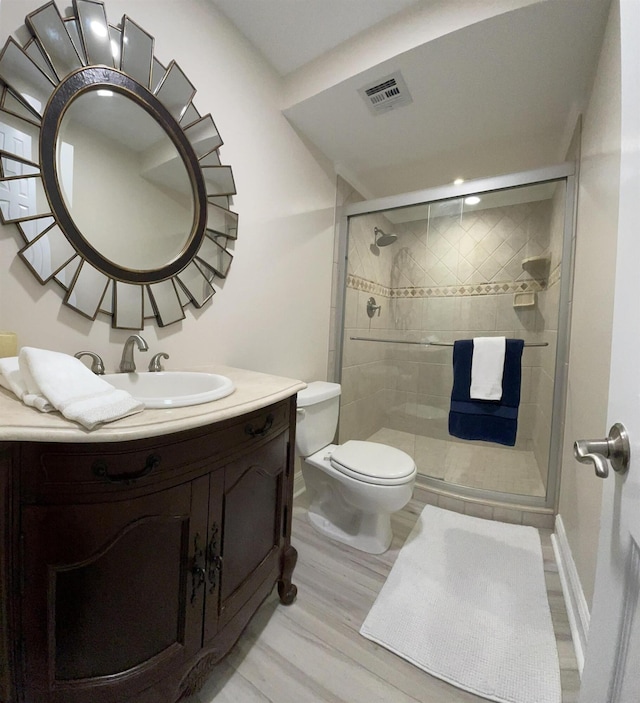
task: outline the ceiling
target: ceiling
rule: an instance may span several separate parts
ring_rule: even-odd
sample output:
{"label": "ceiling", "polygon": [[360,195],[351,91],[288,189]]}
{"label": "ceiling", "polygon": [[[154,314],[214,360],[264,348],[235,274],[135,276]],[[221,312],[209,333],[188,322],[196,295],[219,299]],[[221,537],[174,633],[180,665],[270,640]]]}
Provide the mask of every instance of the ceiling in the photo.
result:
{"label": "ceiling", "polygon": [[420,0],[211,0],[261,52],[281,75],[286,75],[360,33],[410,6],[418,4]]}
{"label": "ceiling", "polygon": [[[610,0],[455,0],[215,0],[210,0],[247,38],[283,79],[283,113],[302,136],[315,145],[366,197],[378,197],[445,184],[457,177],[475,178],[545,166],[562,160],[577,117],[585,106],[597,62]],[[375,116],[357,91],[399,71],[413,99],[410,104]]]}

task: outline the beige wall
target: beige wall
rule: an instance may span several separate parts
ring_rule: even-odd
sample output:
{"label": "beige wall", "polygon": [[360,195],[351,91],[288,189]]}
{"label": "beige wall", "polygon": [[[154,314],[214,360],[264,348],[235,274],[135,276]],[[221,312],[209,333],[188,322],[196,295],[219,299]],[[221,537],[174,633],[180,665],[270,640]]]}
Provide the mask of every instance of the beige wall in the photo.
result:
{"label": "beige wall", "polygon": [[607,409],[618,210],[620,151],[620,72],[619,27],[617,14],[612,10],[604,41],[592,94],[583,122],[575,258],[567,400],[559,509],[585,597],[591,603],[594,585],[600,514],[602,483],[595,475],[590,465],[579,464],[573,459],[572,444],[575,439],[606,436]]}
{"label": "beige wall", "polygon": [[[106,4],[109,20],[117,24],[125,13],[156,38],[155,54],[165,64],[174,58],[197,88],[195,104],[203,114],[211,111],[225,144],[220,149],[221,162],[232,165],[238,193],[232,207],[240,214],[239,236],[229,277],[204,309],[187,308],[185,320],[161,330],[152,322],[143,332],[152,353],[163,350],[171,355],[168,368],[217,362],[304,379],[326,378],[329,332],[335,188],[335,176],[295,133],[280,111],[281,82],[235,28],[205,0],[158,2],[154,0],[109,0]],[[41,287],[16,255],[22,241],[14,226],[0,228],[0,329],[16,330],[20,345],[33,345],[70,353],[87,348],[102,353],[109,371],[114,370],[129,331],[112,329],[106,317],[92,323],[61,304],[63,291],[54,283]],[[42,5],[40,0],[3,0],[0,9],[0,41],[23,24],[25,14]],[[104,215],[114,205],[100,200]],[[70,3],[58,2],[63,10]]]}

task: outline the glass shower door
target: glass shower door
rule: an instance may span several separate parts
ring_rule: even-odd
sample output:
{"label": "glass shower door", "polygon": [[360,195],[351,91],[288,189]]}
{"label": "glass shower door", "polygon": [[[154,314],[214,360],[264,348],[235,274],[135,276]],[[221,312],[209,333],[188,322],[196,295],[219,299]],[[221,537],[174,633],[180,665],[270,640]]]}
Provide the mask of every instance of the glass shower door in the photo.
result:
{"label": "glass shower door", "polygon": [[[561,180],[352,216],[349,221],[342,365],[340,440],[365,439],[399,447],[414,457],[420,475],[450,486],[543,498],[547,493],[565,212],[565,180]],[[486,442],[458,440],[448,434],[448,416],[453,378],[451,346],[455,340],[497,335],[526,341],[522,362],[522,384],[516,444],[513,448]]]}

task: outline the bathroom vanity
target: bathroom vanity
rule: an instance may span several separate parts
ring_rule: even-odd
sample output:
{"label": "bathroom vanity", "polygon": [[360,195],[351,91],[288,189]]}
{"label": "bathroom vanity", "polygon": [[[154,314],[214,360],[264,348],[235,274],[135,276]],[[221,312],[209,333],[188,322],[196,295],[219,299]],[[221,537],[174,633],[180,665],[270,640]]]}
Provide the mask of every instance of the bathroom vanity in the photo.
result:
{"label": "bathroom vanity", "polygon": [[283,604],[292,603],[297,591],[291,580],[297,551],[290,545],[296,394],[305,384],[293,380],[221,367],[201,369],[230,376],[237,388],[233,394],[216,402],[173,410],[148,410],[89,433],[55,414],[44,414],[26,407],[0,388],[0,703],[172,703],[192,695],[234,643],[275,584]]}

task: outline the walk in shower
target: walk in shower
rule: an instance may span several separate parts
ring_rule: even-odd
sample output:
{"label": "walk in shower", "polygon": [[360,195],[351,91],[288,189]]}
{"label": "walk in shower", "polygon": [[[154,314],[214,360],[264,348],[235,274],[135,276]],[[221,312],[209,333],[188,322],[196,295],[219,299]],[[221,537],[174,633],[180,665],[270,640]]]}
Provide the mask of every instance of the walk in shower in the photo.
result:
{"label": "walk in shower", "polygon": [[[349,203],[343,209],[341,251],[346,265],[342,273],[343,305],[337,309],[342,350],[335,371],[342,384],[339,438],[377,441],[403,449],[415,459],[421,483],[459,495],[543,507],[554,506],[563,399],[573,202],[574,192],[570,164],[553,168],[377,200]],[[521,397],[516,445],[511,447],[485,442],[460,440],[448,435],[448,415],[453,378],[452,365],[453,341],[484,336],[501,336],[524,339]]]}

